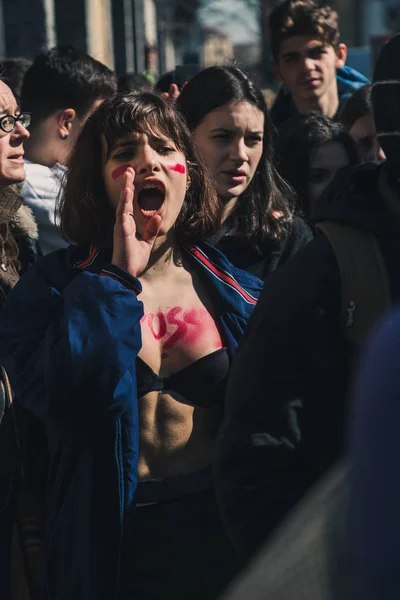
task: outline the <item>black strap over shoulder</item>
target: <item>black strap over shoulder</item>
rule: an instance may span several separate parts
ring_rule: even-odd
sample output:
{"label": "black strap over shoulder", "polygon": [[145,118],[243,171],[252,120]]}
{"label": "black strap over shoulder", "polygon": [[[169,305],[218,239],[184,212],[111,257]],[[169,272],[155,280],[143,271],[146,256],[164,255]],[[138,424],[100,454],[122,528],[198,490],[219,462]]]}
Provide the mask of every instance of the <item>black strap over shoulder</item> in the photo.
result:
{"label": "black strap over shoulder", "polygon": [[391,307],[392,303],[390,283],[385,263],[375,236],[340,222],[325,221],[318,224],[317,228],[327,237],[336,255],[341,277],[342,297],[342,324],[346,339],[356,344],[360,345],[377,322]]}

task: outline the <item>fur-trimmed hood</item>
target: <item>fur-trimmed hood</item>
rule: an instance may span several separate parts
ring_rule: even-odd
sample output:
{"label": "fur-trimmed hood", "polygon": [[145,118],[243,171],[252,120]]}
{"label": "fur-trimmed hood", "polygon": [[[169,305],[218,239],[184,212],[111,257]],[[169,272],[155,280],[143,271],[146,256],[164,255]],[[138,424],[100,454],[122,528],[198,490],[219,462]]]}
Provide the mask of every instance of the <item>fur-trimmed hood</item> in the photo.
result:
{"label": "fur-trimmed hood", "polygon": [[35,240],[39,239],[38,238],[38,228],[32,212],[30,208],[22,204],[20,207],[12,218],[10,223],[13,230],[17,230],[22,235],[27,236]]}

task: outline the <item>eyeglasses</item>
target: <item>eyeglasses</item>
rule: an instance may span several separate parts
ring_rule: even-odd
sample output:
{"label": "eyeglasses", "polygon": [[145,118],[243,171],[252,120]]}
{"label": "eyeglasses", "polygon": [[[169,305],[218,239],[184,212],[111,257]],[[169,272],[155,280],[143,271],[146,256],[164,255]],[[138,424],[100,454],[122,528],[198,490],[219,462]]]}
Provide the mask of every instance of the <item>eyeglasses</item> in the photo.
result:
{"label": "eyeglasses", "polygon": [[0,129],[7,133],[12,132],[15,128],[18,120],[24,128],[29,128],[31,121],[31,113],[24,112],[16,116],[10,115],[6,115],[0,118]]}

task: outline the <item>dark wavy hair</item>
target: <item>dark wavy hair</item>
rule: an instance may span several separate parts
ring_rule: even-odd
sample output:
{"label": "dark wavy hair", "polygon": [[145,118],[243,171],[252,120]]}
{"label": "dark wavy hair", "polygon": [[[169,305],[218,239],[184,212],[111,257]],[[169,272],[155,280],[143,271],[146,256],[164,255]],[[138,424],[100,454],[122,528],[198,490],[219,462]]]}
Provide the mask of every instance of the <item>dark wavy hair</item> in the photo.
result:
{"label": "dark wavy hair", "polygon": [[286,178],[297,194],[298,207],[305,217],[309,218],[311,214],[311,209],[309,198],[310,167],[312,154],[315,149],[329,142],[337,142],[343,145],[348,156],[350,166],[362,162],[357,144],[340,123],[333,122],[330,118],[318,111],[311,111],[307,113],[296,116],[285,122],[278,132],[276,147],[278,167],[282,176]]}
{"label": "dark wavy hair", "polygon": [[282,42],[292,37],[300,35],[307,36],[312,36],[326,44],[332,46],[335,50],[340,43],[339,20],[338,13],[328,5],[322,2],[311,0],[286,0],[275,7],[271,13],[268,21],[269,35],[271,43],[271,48],[274,60],[278,61],[280,49]]}
{"label": "dark wavy hair", "polygon": [[184,201],[182,209],[175,224],[175,231],[178,242],[196,242],[208,237],[217,231],[220,226],[223,207],[215,192],[210,176],[197,153],[193,143],[192,136],[184,120],[177,112],[172,104],[154,92],[143,92],[135,94],[118,94],[102,103],[86,122],[78,139],[69,161],[68,170],[64,191],[57,204],[57,221],[60,234],[67,241],[77,244],[92,244],[98,247],[112,246],[115,211],[107,195],[102,174],[104,159],[103,143],[105,142],[108,154],[119,139],[132,132],[163,135],[175,143],[188,162],[188,173],[191,179],[191,184]]}
{"label": "dark wavy hair", "polygon": [[243,71],[233,66],[215,66],[206,69],[193,77],[183,89],[178,99],[177,104],[192,131],[198,126],[208,113],[226,104],[247,102],[257,107],[265,115],[264,136],[262,156],[251,183],[239,199],[231,217],[233,223],[232,232],[247,239],[252,246],[261,251],[264,246],[276,247],[287,234],[293,219],[293,192],[288,184],[281,178],[274,165],[273,146],[273,127],[262,92]]}
{"label": "dark wavy hair", "polygon": [[372,90],[372,85],[365,85],[352,94],[352,95],[346,102],[340,114],[340,121],[347,130],[351,129],[357,120],[362,118],[372,113],[373,111],[371,94]]}

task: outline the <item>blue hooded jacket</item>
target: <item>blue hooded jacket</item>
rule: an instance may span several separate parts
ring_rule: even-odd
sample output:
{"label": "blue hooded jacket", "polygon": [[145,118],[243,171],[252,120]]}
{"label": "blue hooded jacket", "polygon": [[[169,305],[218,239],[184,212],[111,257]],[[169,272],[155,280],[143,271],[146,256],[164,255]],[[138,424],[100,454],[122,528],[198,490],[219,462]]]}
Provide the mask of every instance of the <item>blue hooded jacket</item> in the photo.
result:
{"label": "blue hooded jacket", "polygon": [[[356,91],[362,87],[370,83],[366,77],[351,67],[345,66],[337,70],[337,80],[339,99],[339,113],[350,96]],[[286,121],[297,114],[295,106],[292,99],[291,93],[283,86],[279,92],[277,97],[271,109],[270,114],[272,120],[277,129]]]}
{"label": "blue hooded jacket", "polygon": [[[120,564],[129,545],[137,477],[138,443],[138,404],[135,369],[135,359],[141,347],[140,319],[143,315],[143,306],[136,296],[141,290],[140,282],[121,269],[110,264],[111,251],[72,246],[48,255],[30,268],[11,293],[0,318],[0,361],[7,370],[19,402],[45,424],[49,444],[50,462],[48,485],[48,512],[44,545],[45,565],[45,599],[50,600],[114,600],[122,598]],[[202,280],[211,299],[222,340],[232,358],[256,302],[263,283],[257,278],[233,267],[219,251],[205,244],[201,246],[183,246],[182,250]]]}

